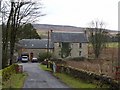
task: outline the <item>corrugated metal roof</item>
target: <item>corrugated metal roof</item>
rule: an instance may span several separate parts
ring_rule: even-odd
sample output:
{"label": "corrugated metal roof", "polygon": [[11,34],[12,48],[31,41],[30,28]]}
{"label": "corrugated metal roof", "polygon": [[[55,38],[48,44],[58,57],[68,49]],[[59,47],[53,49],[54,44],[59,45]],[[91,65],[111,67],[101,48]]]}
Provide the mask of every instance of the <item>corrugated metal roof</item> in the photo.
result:
{"label": "corrugated metal roof", "polygon": [[61,32],[52,32],[51,34],[51,38],[52,42],[74,42],[72,43],[79,42],[84,43],[88,42],[87,36],[83,33],[75,33],[71,32],[73,33]]}
{"label": "corrugated metal roof", "polygon": [[[47,49],[48,39],[23,39],[18,42],[20,46],[26,48],[39,49]],[[53,45],[50,39],[49,41],[49,48],[53,48]]]}

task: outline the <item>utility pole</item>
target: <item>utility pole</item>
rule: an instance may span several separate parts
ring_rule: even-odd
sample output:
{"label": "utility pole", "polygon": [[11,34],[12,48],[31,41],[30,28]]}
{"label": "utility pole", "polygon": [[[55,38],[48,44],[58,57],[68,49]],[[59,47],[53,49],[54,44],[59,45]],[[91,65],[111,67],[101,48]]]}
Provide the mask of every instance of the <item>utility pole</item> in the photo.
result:
{"label": "utility pole", "polygon": [[48,57],[49,51],[49,29],[48,31],[48,37],[47,48],[47,69],[48,67],[48,63],[49,55]]}
{"label": "utility pole", "polygon": [[[120,2],[118,2],[118,17],[119,15],[118,20],[118,34],[120,34],[120,24],[119,26],[120,22]],[[120,67],[120,43],[120,37],[118,37],[118,67]],[[120,80],[118,80],[119,82],[118,81],[119,85],[119,90],[120,88]],[[120,68],[119,69],[118,71],[120,72]]]}
{"label": "utility pole", "polygon": [[[0,26],[0,58],[1,56],[0,61],[0,69],[2,69],[2,28],[4,28]],[[2,25],[3,23],[3,18],[1,10],[1,0],[0,2],[0,14],[2,17]]]}

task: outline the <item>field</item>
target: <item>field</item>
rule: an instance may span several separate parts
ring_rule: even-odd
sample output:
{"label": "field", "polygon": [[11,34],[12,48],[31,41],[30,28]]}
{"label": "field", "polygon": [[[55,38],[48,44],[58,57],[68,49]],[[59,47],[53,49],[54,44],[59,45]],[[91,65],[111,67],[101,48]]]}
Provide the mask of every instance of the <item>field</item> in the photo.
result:
{"label": "field", "polygon": [[108,43],[108,45],[107,43],[108,47],[112,47],[117,48],[118,47],[118,43],[117,42],[113,43],[115,42],[111,43]]}
{"label": "field", "polygon": [[[111,43],[107,43],[106,46],[108,48],[118,48],[118,42],[109,42]],[[89,47],[92,47],[91,43],[90,45],[89,43]]]}
{"label": "field", "polygon": [[44,31],[41,31],[37,30],[37,32],[40,36],[42,38],[47,38],[48,36],[48,32],[43,30]]}

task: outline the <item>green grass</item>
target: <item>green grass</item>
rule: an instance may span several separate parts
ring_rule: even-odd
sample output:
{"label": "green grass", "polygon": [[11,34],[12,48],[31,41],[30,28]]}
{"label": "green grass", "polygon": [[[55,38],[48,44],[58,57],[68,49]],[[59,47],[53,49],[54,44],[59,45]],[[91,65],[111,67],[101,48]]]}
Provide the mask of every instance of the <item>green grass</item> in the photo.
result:
{"label": "green grass", "polygon": [[[72,88],[94,88],[98,86],[95,84],[85,82],[81,80],[76,79],[70,76],[63,73],[54,73],[53,75],[58,78],[63,82],[65,83]],[[40,68],[43,70],[48,71],[53,71],[45,66],[47,65],[44,65],[40,64]]]}
{"label": "green grass", "polygon": [[116,42],[112,42],[114,43],[108,43],[108,47],[117,48],[118,48],[118,43]]}
{"label": "green grass", "polygon": [[2,89],[2,70],[0,70],[0,90]]}
{"label": "green grass", "polygon": [[47,65],[44,65],[40,64],[40,68],[43,70],[48,71],[53,71],[49,68],[47,68]]}
{"label": "green grass", "polygon": [[3,88],[11,88],[9,87],[14,88],[22,88],[27,75],[26,73],[21,73],[23,74],[16,74],[12,75],[10,79],[8,81],[4,82],[3,83],[2,89]]}
{"label": "green grass", "polygon": [[2,76],[2,70],[0,70],[0,76]]}
{"label": "green grass", "polygon": [[84,81],[76,79],[74,77],[61,73],[56,73],[55,76],[59,78],[61,80],[72,88],[96,88],[98,86],[96,84],[88,83]]}
{"label": "green grass", "polygon": [[[107,43],[107,47],[110,48],[118,48],[118,42],[109,42],[111,43]],[[92,47],[91,43],[89,43],[89,47]]]}

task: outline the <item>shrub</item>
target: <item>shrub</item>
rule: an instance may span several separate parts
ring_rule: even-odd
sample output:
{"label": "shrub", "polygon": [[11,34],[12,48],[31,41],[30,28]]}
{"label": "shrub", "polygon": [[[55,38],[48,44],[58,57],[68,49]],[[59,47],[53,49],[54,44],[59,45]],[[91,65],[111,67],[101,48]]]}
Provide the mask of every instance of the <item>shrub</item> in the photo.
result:
{"label": "shrub", "polygon": [[43,65],[47,65],[48,61],[46,60],[45,60],[40,63]]}
{"label": "shrub", "polygon": [[12,65],[7,67],[2,70],[2,79],[3,81],[7,81],[11,76],[13,74],[17,73],[16,70],[16,69],[18,66],[18,64],[12,64]]}
{"label": "shrub", "polygon": [[38,60],[41,62],[48,58],[51,58],[52,54],[50,53],[44,52],[46,53],[39,53]]}
{"label": "shrub", "polygon": [[66,60],[70,60],[77,61],[83,61],[87,58],[83,57],[75,57],[71,58],[67,58]]}

